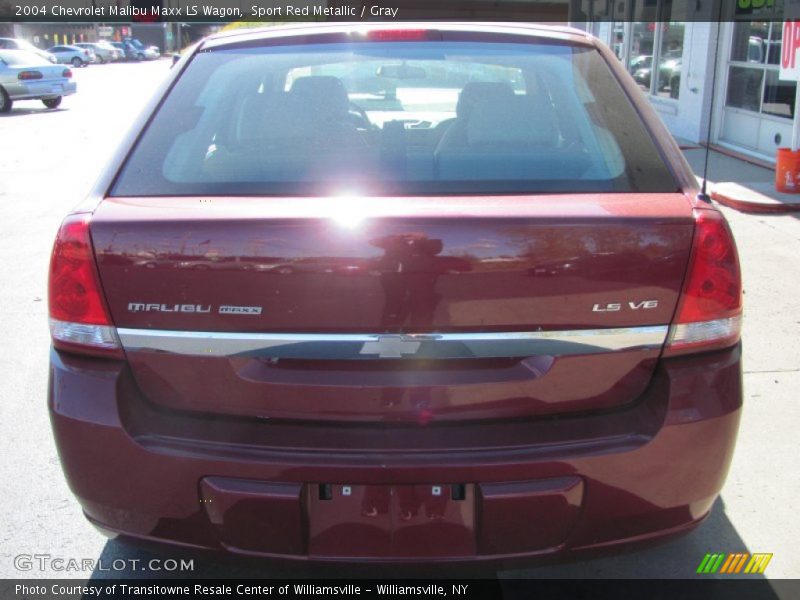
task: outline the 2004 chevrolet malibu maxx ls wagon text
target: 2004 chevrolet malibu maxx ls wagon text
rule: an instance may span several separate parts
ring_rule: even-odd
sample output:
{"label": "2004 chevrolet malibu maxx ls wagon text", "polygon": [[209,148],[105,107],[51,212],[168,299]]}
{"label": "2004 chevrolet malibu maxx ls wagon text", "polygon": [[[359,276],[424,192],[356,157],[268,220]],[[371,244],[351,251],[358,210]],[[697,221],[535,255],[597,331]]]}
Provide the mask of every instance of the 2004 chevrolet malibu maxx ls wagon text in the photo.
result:
{"label": "2004 chevrolet malibu maxx ls wagon text", "polygon": [[208,38],[181,59],[85,203],[65,219],[55,242],[50,270],[49,314],[52,339],[49,404],[54,432],[67,480],[91,523],[111,534],[254,555],[323,561],[475,561],[542,556],[661,538],[689,530],[708,515],[731,461],[741,408],[740,326],[741,284],[735,243],[721,214],[698,196],[695,179],[679,150],[619,61],[592,37],[567,29],[533,25],[305,25]]}

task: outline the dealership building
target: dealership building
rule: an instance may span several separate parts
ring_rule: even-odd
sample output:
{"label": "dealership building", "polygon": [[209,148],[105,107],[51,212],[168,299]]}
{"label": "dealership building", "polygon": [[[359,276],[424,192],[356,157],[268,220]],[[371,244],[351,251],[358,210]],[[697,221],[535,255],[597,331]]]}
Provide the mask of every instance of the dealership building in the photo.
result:
{"label": "dealership building", "polygon": [[[588,23],[588,28],[612,48],[631,73],[674,136],[688,141],[705,143],[708,135],[713,145],[774,164],[777,147],[790,145],[797,83],[779,79],[782,38],[783,8],[764,9],[755,18],[752,13],[743,15],[727,14],[722,22],[696,21],[696,14],[681,14],[673,9],[670,0],[635,0],[627,2],[629,14],[619,13],[620,20]],[[609,7],[615,0],[608,0]]]}

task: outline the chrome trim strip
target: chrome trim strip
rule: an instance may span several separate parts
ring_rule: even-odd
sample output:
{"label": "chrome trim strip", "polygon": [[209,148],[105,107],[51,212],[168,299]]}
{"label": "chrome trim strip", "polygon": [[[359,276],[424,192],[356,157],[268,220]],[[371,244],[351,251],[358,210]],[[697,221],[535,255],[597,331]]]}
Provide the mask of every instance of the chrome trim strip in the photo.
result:
{"label": "chrome trim strip", "polygon": [[352,360],[400,358],[409,359],[505,358],[544,355],[554,356],[588,354],[625,350],[657,348],[665,342],[668,331],[667,325],[625,328],[529,332],[483,333],[402,334],[302,334],[202,332],[119,328],[118,334],[124,348],[129,351],[145,351],[197,356],[284,358],[323,360]]}

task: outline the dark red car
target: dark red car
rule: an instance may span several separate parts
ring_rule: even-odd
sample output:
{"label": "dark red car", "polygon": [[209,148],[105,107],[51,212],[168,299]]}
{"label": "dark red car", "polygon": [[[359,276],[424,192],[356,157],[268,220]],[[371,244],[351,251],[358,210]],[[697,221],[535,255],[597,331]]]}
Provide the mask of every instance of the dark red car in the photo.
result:
{"label": "dark red car", "polygon": [[[706,518],[723,484],[733,451],[742,404],[740,363],[741,283],[735,243],[721,214],[698,196],[695,177],[648,102],[611,52],[589,35],[534,25],[427,24],[317,25],[250,31],[207,39],[179,62],[85,203],[65,220],[56,239],[50,271],[51,356],[49,406],[63,469],[89,520],[102,530],[129,537],[264,556],[325,561],[470,561],[559,554],[655,539],[687,531]],[[270,265],[317,265],[283,276]],[[176,268],[210,258],[227,268]]]}

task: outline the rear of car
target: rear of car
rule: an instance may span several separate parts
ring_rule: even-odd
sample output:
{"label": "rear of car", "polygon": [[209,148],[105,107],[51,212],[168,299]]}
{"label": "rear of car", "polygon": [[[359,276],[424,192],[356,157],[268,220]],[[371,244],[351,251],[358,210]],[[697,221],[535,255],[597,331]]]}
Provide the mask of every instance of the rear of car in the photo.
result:
{"label": "rear of car", "polygon": [[124,53],[109,41],[104,40],[96,43],[96,53],[106,61],[115,62],[124,59]]}
{"label": "rear of car", "polygon": [[57,45],[48,49],[48,52],[54,56],[57,63],[64,64],[71,64],[74,68],[85,67],[89,64],[94,61],[94,53],[89,49],[71,45]]}
{"label": "rear of car", "polygon": [[139,57],[139,53],[135,47],[128,41],[124,41],[120,42],[111,42],[120,53],[120,60],[143,60],[143,56]]}
{"label": "rear of car", "polygon": [[740,358],[741,285],[735,244],[721,213],[697,198],[696,181],[675,144],[615,57],[591,37],[560,27],[440,24],[290,27],[211,38],[181,59],[84,206],[65,219],[54,246],[50,273],[51,417],[64,471],[89,520],[104,531],[137,538],[288,559],[406,561],[473,561],[560,554],[659,538],[686,531],[704,519],[720,490],[732,456],[741,407]]}
{"label": "rear of car", "polygon": [[126,48],[132,59],[139,61],[154,59],[152,52],[148,52],[148,48],[139,40],[135,38],[127,38],[122,41],[126,44]]}
{"label": "rear of car", "polygon": [[84,50],[84,54],[88,59],[88,63],[93,63],[97,62],[97,58],[96,53],[94,47],[90,46],[91,47],[85,47],[77,46],[75,47]]}
{"label": "rear of car", "polygon": [[111,45],[116,49],[119,56],[118,60],[127,60],[128,58],[125,45],[121,42],[111,42]]}
{"label": "rear of car", "polygon": [[113,61],[116,50],[105,46],[99,43],[77,43],[76,46],[84,49],[90,51],[91,62],[102,64]]}
{"label": "rear of car", "polygon": [[77,88],[70,69],[60,65],[55,65],[35,54],[14,50],[0,50],[0,113],[10,112],[13,102],[20,100],[41,100],[47,108],[56,108],[61,104],[61,98],[75,93]]}

